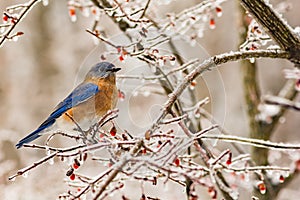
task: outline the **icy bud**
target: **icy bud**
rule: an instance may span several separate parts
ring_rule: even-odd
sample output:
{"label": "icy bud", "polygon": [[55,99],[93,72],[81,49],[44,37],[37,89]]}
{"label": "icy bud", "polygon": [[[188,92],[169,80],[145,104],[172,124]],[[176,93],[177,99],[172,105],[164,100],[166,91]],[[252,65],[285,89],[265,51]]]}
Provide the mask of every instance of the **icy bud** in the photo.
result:
{"label": "icy bud", "polygon": [[71,6],[69,8],[69,15],[72,22],[75,22],[77,19],[75,7]]}

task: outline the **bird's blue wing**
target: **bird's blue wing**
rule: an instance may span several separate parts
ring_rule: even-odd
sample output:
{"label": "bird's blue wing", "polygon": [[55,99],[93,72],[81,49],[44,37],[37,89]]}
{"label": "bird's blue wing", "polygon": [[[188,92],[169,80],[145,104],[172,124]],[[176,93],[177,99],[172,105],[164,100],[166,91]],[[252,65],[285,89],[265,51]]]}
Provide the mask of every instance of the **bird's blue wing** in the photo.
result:
{"label": "bird's blue wing", "polygon": [[48,119],[51,118],[57,118],[71,108],[76,106],[84,102],[94,95],[99,92],[99,90],[98,86],[92,83],[82,83],[74,89],[72,93],[68,96],[60,103],[57,105],[55,111],[51,113],[51,114]]}
{"label": "bird's blue wing", "polygon": [[68,110],[86,101],[92,97],[97,93],[99,92],[99,90],[98,86],[92,83],[82,83],[75,88],[71,94],[67,96],[64,100],[57,105],[55,109],[45,121],[33,132],[21,140],[19,142],[16,146],[18,148],[22,147],[24,143],[28,143],[34,140],[40,136],[40,132],[49,127],[55,123],[56,119],[66,112]]}

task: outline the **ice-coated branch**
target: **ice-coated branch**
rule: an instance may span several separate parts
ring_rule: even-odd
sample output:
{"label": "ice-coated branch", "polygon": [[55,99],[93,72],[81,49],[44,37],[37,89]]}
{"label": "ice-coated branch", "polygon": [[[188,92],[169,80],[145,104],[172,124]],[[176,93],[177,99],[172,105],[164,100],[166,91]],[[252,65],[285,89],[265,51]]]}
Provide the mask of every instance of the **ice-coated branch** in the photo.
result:
{"label": "ice-coated branch", "polygon": [[252,58],[278,58],[287,59],[289,58],[289,54],[287,52],[279,50],[257,50],[255,51],[239,52],[234,52],[226,53],[214,56],[206,60],[197,67],[187,75],[172,93],[168,95],[169,97],[168,101],[165,104],[164,109],[155,122],[149,131],[152,132],[157,128],[158,128],[157,124],[159,124],[162,119],[169,113],[172,106],[176,101],[182,93],[188,86],[192,80],[193,80],[197,77],[205,72],[210,70],[219,65],[229,62]]}
{"label": "ice-coated branch", "polygon": [[274,105],[278,105],[283,107],[290,108],[295,110],[300,111],[300,104],[299,102],[295,102],[282,97],[267,95],[263,97],[263,101],[268,104]]}
{"label": "ice-coated branch", "polygon": [[25,168],[18,170],[16,174],[13,175],[8,178],[9,180],[13,180],[18,176],[23,175],[27,173],[32,169],[37,167],[42,164],[53,158],[57,155],[58,152],[54,152],[49,155],[43,158],[38,161],[33,163],[29,166]]}
{"label": "ice-coated branch", "polygon": [[294,151],[295,150],[299,150],[300,148],[300,144],[293,144],[281,143],[277,143],[269,141],[266,141],[258,139],[248,138],[230,135],[222,135],[224,134],[216,135],[213,134],[209,135],[203,135],[199,137],[202,139],[217,139],[221,141],[227,142],[231,142],[249,145],[263,148],[267,148],[270,149],[283,151],[290,150]]}
{"label": "ice-coated branch", "polygon": [[[12,17],[11,24],[12,25],[9,25],[7,30],[5,30],[4,34],[0,34],[0,47],[3,45],[6,40],[11,38],[13,37],[9,35],[12,33],[12,32],[16,27],[23,19],[29,11],[33,8],[35,4],[39,2],[41,0],[32,0],[26,4],[18,5],[18,7],[11,7],[12,10],[21,8],[22,10],[18,15],[18,17]],[[15,34],[14,37],[18,37],[22,32],[19,32]],[[7,9],[9,9],[8,7]]]}
{"label": "ice-coated branch", "polygon": [[121,160],[117,167],[111,172],[106,180],[101,187],[99,191],[98,191],[93,199],[96,200],[100,197],[105,190],[106,188],[114,179],[122,169],[130,160],[131,156],[135,156],[137,153],[141,148],[143,144],[143,140],[141,138],[140,142],[139,140],[133,148],[132,146],[131,152],[130,150],[129,155],[126,154]]}
{"label": "ice-coated branch", "polygon": [[263,0],[241,0],[241,3],[249,13],[265,30],[270,37],[284,50],[289,52],[290,56],[289,60],[295,63],[300,63],[300,40],[293,30],[281,16],[274,10],[270,4]]}

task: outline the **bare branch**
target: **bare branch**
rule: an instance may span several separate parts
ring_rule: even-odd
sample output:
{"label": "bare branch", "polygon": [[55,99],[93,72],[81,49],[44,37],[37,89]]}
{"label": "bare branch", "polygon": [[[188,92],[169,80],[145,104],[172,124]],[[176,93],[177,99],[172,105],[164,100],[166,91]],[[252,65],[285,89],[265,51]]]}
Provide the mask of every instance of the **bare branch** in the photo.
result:
{"label": "bare branch", "polygon": [[300,144],[294,144],[280,143],[276,143],[268,141],[266,141],[258,139],[247,138],[229,135],[225,135],[222,134],[218,135],[203,135],[199,137],[202,139],[217,139],[226,142],[232,142],[236,143],[245,144],[258,147],[271,149],[283,151],[290,150],[294,151],[295,150],[300,149]]}
{"label": "bare branch", "polygon": [[284,107],[294,109],[298,111],[300,111],[300,103],[298,102],[294,102],[285,98],[280,97],[276,96],[267,95],[263,97],[263,101],[268,104],[274,105],[278,105]]}
{"label": "bare branch", "polygon": [[300,40],[298,36],[294,32],[290,26],[283,20],[275,10],[271,8],[271,5],[267,3],[263,0],[241,0],[242,4],[246,9],[255,19],[259,24],[261,24],[268,34],[268,35],[274,39],[274,41],[278,43],[282,49],[290,53],[290,60],[296,63],[300,63],[299,50],[300,52]]}
{"label": "bare branch", "polygon": [[[18,17],[18,18],[15,19],[13,23],[3,35],[1,35],[0,40],[0,47],[2,46],[6,39],[10,38],[10,34],[23,19],[29,11],[33,8],[35,4],[39,2],[39,0],[32,0],[26,4],[22,5],[21,8],[23,9],[20,13]],[[12,7],[9,9],[17,9]],[[20,7],[21,6],[19,4],[18,7]]]}
{"label": "bare branch", "polygon": [[157,128],[157,124],[159,124],[162,119],[168,114],[172,106],[189,84],[189,83],[197,77],[202,74],[206,71],[210,70],[215,67],[222,64],[229,62],[245,59],[254,58],[260,58],[264,57],[271,58],[280,58],[285,59],[289,58],[289,54],[287,52],[275,50],[259,50],[255,51],[239,52],[234,52],[217,55],[206,60],[196,68],[189,73],[182,81],[180,85],[170,94],[168,95],[169,97],[168,101],[165,104],[163,112],[161,113],[149,131],[152,132]]}

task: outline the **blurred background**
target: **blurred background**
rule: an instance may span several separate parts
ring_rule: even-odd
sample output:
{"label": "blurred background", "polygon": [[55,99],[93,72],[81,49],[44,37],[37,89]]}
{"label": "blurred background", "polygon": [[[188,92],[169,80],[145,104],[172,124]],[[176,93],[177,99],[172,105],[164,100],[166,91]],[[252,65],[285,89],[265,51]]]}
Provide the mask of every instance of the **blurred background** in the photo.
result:
{"label": "blurred background", "polygon": [[[48,115],[60,100],[64,98],[82,79],[85,73],[93,63],[99,61],[100,54],[106,49],[103,44],[95,45],[92,37],[84,30],[92,28],[93,23],[91,18],[79,16],[75,24],[70,20],[66,1],[52,1],[45,7],[39,2],[17,27],[16,31],[22,31],[26,33],[16,42],[6,42],[0,50],[0,171],[0,199],[56,199],[58,194],[68,190],[62,180],[65,176],[65,172],[59,163],[52,166],[46,164],[32,171],[26,179],[22,177],[13,182],[8,181],[8,176],[14,174],[17,169],[24,167],[44,156],[41,152],[28,149],[16,150],[15,145],[19,140],[37,127]],[[248,124],[243,96],[243,88],[241,71],[238,62],[231,62],[205,74],[198,81],[196,88],[197,97],[199,100],[207,96],[211,98],[209,109],[226,130],[234,135],[247,136],[248,132]],[[212,30],[205,30],[203,38],[197,39],[197,45],[193,47],[179,39],[175,42],[185,60],[196,58],[205,59],[212,55],[233,51],[238,49],[238,2],[231,0],[222,4],[223,16],[216,20],[216,28]],[[126,101],[119,102],[120,114],[118,120],[119,126],[140,133],[151,124],[166,98],[153,96],[132,95],[133,91],[139,90],[139,82],[128,82],[119,80],[118,84],[120,89],[126,93]],[[260,59],[258,63],[259,69],[259,80],[263,94],[277,94],[286,80],[282,70],[294,66],[290,63],[282,60]],[[300,142],[299,125],[300,115],[294,111],[287,111],[284,122],[278,126],[272,140],[278,142]],[[162,5],[150,4],[150,9],[156,9],[158,17],[170,12],[177,13],[190,6],[198,4],[200,0],[190,0],[188,1],[175,1],[166,5]],[[122,33],[114,23],[107,18],[101,18],[99,24],[106,34],[118,40],[122,40]],[[299,26],[299,12],[300,2],[296,0],[290,0],[291,8],[284,15],[290,25],[294,27]],[[122,64],[115,59],[115,63],[123,68],[121,73],[128,74],[137,73],[142,64],[130,59]],[[289,187],[281,192],[278,199],[295,199],[300,194],[296,182],[292,182]],[[171,188],[164,188],[164,199],[177,199],[185,197],[183,189],[173,185]],[[21,2],[13,0],[9,1],[0,0],[0,7],[1,13],[7,7]],[[140,195],[139,190],[132,194],[132,199],[138,199],[134,194]],[[283,1],[269,1],[274,5]],[[150,111],[150,115],[145,115],[145,110]],[[133,182],[131,187],[136,187]]]}

